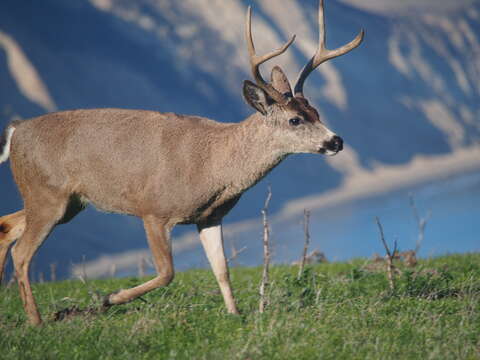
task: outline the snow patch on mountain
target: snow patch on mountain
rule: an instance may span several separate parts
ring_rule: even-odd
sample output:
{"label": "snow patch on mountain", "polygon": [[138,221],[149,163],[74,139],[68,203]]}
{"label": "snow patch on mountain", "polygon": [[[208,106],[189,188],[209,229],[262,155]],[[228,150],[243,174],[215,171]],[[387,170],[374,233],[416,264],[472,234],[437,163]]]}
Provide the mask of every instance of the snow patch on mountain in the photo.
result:
{"label": "snow patch on mountain", "polygon": [[7,65],[12,76],[15,80],[18,88],[25,97],[37,104],[47,111],[54,111],[56,106],[46,86],[43,82],[40,75],[27,57],[18,43],[13,38],[3,31],[0,31],[0,47],[6,52],[7,60]]}
{"label": "snow patch on mountain", "polygon": [[373,13],[389,16],[393,16],[418,15],[425,12],[429,12],[442,13],[462,10],[473,4],[478,3],[478,0],[407,0],[364,0],[360,1],[356,0],[338,0],[340,1],[363,10],[369,11]]}

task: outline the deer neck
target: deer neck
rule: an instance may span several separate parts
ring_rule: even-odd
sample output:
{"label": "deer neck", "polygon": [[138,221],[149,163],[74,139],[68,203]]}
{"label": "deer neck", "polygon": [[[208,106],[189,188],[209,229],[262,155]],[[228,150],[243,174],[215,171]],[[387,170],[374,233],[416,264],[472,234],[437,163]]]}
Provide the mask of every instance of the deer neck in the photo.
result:
{"label": "deer neck", "polygon": [[225,163],[224,169],[228,169],[228,178],[227,182],[230,186],[233,192],[238,192],[239,194],[254,185],[270,172],[273,168],[281,162],[287,155],[275,141],[274,131],[274,127],[268,125],[263,117],[258,113],[251,116],[242,122],[232,127],[231,132],[228,137],[228,149],[225,153],[226,157],[224,159]]}

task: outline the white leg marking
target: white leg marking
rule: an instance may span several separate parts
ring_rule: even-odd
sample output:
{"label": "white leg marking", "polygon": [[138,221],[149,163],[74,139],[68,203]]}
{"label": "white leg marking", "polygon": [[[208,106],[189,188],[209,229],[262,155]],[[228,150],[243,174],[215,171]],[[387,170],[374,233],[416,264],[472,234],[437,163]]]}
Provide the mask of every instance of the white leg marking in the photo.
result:
{"label": "white leg marking", "polygon": [[210,227],[204,228],[200,231],[200,237],[207,256],[212,268],[216,268],[223,267],[224,252],[223,245],[223,239],[222,228],[221,224]]}
{"label": "white leg marking", "polygon": [[221,224],[202,228],[200,230],[200,238],[205,251],[222,293],[227,309],[229,313],[238,313],[230,284],[228,268],[224,253],[222,228]]}

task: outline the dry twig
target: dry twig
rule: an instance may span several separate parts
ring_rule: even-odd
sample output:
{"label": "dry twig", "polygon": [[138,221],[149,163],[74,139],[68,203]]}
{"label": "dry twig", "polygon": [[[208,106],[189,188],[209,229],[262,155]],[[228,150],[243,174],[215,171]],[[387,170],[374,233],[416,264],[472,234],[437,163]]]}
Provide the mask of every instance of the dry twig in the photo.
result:
{"label": "dry twig", "polygon": [[375,219],[379,229],[381,240],[385,248],[386,252],[387,260],[386,264],[387,274],[388,279],[390,288],[392,291],[395,289],[394,276],[395,266],[394,268],[393,260],[397,251],[397,242],[398,241],[394,240],[394,247],[393,252],[391,252],[386,242],[382,225],[378,217],[375,217]]}
{"label": "dry twig", "polygon": [[409,198],[410,202],[410,206],[412,209],[414,217],[417,223],[418,231],[418,235],[415,248],[414,250],[415,254],[417,254],[424,239],[425,228],[428,221],[431,215],[431,214],[430,210],[425,217],[420,217],[419,213],[414,200],[413,194],[410,194]]}
{"label": "dry twig", "polygon": [[49,267],[50,267],[50,280],[51,282],[55,282],[56,280],[56,270],[57,264],[55,263],[51,263]]}
{"label": "dry twig", "polygon": [[146,270],[146,262],[144,257],[142,256],[141,256],[138,263],[138,276],[139,278],[143,278],[145,276]]}
{"label": "dry twig", "polygon": [[14,271],[13,271],[9,280],[7,283],[6,288],[10,288],[11,287],[15,284],[17,280],[16,276],[16,272]]}
{"label": "dry twig", "polygon": [[116,266],[115,262],[112,262],[110,268],[110,277],[112,278],[116,276]]}
{"label": "dry twig", "polygon": [[236,266],[237,264],[238,266],[237,259],[238,255],[239,255],[247,249],[246,245],[239,250],[237,250],[235,245],[235,241],[233,239],[229,242],[231,242],[231,257],[227,259],[228,264],[229,263],[234,262]]}
{"label": "dry twig", "polygon": [[82,257],[82,260],[81,273],[77,275],[78,279],[84,284],[87,285],[87,278],[85,262],[86,259],[84,254]]}
{"label": "dry twig", "polygon": [[310,211],[304,209],[304,229],[305,239],[303,251],[302,256],[299,267],[297,278],[300,279],[303,273],[307,255],[308,247],[310,242],[309,223],[310,215]]}
{"label": "dry twig", "polygon": [[264,207],[262,210],[263,224],[263,246],[264,264],[263,268],[262,279],[259,291],[260,295],[259,310],[260,313],[263,313],[268,303],[268,299],[266,297],[266,290],[268,286],[269,282],[269,265],[270,261],[269,240],[270,235],[267,212],[268,212],[268,206],[272,196],[271,187],[268,187],[268,192]]}

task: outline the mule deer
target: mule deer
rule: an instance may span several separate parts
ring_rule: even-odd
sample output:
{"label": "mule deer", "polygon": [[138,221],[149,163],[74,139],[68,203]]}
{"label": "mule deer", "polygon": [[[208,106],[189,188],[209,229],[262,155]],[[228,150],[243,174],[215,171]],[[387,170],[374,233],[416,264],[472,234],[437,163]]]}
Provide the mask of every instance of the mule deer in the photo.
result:
{"label": "mule deer", "polygon": [[10,158],[12,172],[24,201],[24,210],[0,218],[2,249],[0,263],[3,267],[7,249],[16,240],[12,253],[21,298],[30,323],[41,324],[41,318],[32,293],[28,275],[31,258],[55,226],[69,221],[90,203],[104,211],[135,215],[142,219],[157,272],[155,278],[132,288],[119,290],[105,297],[104,306],[127,303],[152,290],[169,284],[174,276],[169,232],[177,224],[196,224],[207,256],[219,285],[229,313],[238,313],[230,284],[222,237],[222,220],[244,192],[256,183],[290,153],[315,153],[333,155],[342,150],[343,141],[322,123],[317,112],[303,96],[303,85],[308,75],[323,62],[346,53],[358,46],[363,40],[363,30],[349,43],[335,50],[325,49],[323,1],[319,3],[319,44],[317,52],[302,70],[292,92],[287,78],[279,66],[273,67],[270,83],[263,79],[258,68],[261,64],[283,53],[294,42],[294,36],[281,48],[262,56],[256,55],[251,32],[251,9],[248,8],[245,31],[251,70],[256,83],[246,80],[243,85],[243,97],[257,112],[239,123],[222,123],[199,117],[149,111],[111,109],[77,110],[52,113],[24,121],[14,121],[6,128],[0,150],[0,161]]}

